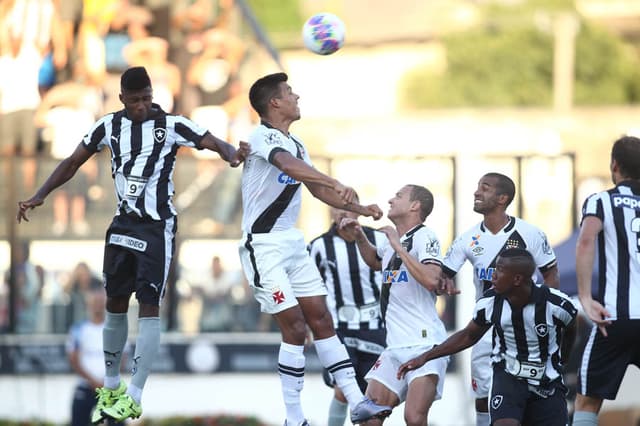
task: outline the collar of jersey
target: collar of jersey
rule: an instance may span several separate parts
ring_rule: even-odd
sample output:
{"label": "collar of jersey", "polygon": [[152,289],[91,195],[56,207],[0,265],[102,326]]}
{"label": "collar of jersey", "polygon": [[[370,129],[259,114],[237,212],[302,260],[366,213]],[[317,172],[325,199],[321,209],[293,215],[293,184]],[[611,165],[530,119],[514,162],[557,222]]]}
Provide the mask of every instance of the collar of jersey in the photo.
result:
{"label": "collar of jersey", "polygon": [[[505,233],[511,231],[515,225],[516,221],[515,217],[511,216],[509,216],[509,222],[497,233],[503,232]],[[480,228],[482,232],[488,232],[485,226],[484,225],[484,221],[480,223]]]}

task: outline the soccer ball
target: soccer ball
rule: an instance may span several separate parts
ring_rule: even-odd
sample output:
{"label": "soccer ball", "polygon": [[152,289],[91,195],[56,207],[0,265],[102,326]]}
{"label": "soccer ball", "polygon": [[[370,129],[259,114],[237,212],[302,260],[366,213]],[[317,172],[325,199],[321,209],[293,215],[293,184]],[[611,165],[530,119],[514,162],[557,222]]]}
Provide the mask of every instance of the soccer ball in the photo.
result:
{"label": "soccer ball", "polygon": [[328,55],[333,53],[340,49],[344,43],[345,29],[344,23],[335,15],[328,13],[320,13],[310,17],[305,23],[303,27],[302,33],[305,46],[311,51],[320,55]]}

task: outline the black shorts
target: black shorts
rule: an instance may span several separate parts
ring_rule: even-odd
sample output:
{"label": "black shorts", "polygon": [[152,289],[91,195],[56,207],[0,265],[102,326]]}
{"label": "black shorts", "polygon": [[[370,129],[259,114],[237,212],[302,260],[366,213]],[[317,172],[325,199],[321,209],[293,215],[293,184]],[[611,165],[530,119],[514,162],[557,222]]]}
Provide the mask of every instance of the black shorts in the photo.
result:
{"label": "black shorts", "polygon": [[[372,367],[386,345],[386,332],[384,329],[370,330],[349,330],[337,329],[336,333],[345,346],[347,350],[349,357],[353,364],[355,371],[358,384],[363,394],[366,390],[367,382],[364,378],[367,373]],[[323,378],[326,385],[333,388],[335,381],[329,372],[323,368]]]}
{"label": "black shorts", "polygon": [[640,368],[640,325],[640,320],[616,320],[606,328],[608,337],[603,337],[596,326],[593,327],[584,349],[581,365],[578,374],[578,393],[595,398],[614,400],[616,396],[628,366],[634,364]]}
{"label": "black shorts", "polygon": [[103,269],[106,291],[108,297],[127,296],[134,292],[139,303],[159,306],[161,300],[164,295],[165,285],[175,249],[175,234],[177,230],[177,221],[175,217],[160,221],[144,220],[134,216],[121,214],[115,217],[106,233]]}
{"label": "black shorts", "polygon": [[503,365],[498,364],[493,366],[493,378],[489,406],[490,414],[492,422],[501,419],[515,419],[524,425],[531,426],[535,425],[544,426],[565,426],[568,421],[567,406],[565,398],[566,389],[561,382],[552,383],[549,387],[555,389],[553,394],[545,398],[529,390],[529,386],[526,380],[520,379],[505,372]]}

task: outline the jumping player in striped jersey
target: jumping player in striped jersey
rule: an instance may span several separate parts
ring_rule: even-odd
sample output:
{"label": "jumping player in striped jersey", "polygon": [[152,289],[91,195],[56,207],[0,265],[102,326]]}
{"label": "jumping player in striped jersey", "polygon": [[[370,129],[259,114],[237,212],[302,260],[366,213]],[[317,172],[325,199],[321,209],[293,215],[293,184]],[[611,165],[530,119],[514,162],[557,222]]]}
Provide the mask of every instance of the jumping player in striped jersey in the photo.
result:
{"label": "jumping player in striped jersey", "polygon": [[[508,215],[506,211],[515,196],[515,184],[509,177],[498,173],[486,173],[479,181],[474,196],[474,211],[483,215],[483,220],[456,238],[448,250],[443,260],[443,275],[449,289],[453,288],[452,279],[467,260],[473,265],[473,280],[477,301],[492,284],[492,276],[498,255],[508,248],[525,248],[532,254],[546,284],[557,289],[559,282],[556,257],[543,231],[519,218]],[[488,396],[491,385],[491,364],[490,357],[491,347],[490,334],[488,333],[472,348],[471,359],[471,380],[472,390],[476,398],[476,426],[489,426],[489,417]]]}
{"label": "jumping player in striped jersey", "polygon": [[[164,294],[170,265],[174,254],[177,225],[176,211],[172,203],[174,188],[172,178],[177,152],[181,146],[215,151],[233,167],[237,167],[249,152],[249,144],[241,142],[238,150],[184,117],[168,114],[152,101],[153,95],[150,79],[144,67],[133,67],[122,73],[120,99],[125,109],[107,115],[98,120],[72,154],[60,163],[32,198],[19,202],[18,221],[28,221],[27,211],[41,205],[50,193],[73,177],[81,165],[96,153],[107,146],[111,152],[111,169],[118,201],[114,219],[107,231],[104,254],[103,273],[107,295],[105,324],[103,334],[104,359],[106,370],[103,387],[97,390],[98,400],[92,418],[94,425],[109,417],[117,421],[140,417],[142,391],[159,348],[160,336],[159,306]],[[131,382],[128,387],[120,378],[119,365],[128,334],[127,318],[130,296],[134,291],[139,303],[138,336],[136,342]]]}
{"label": "jumping player in striped jersey", "polygon": [[476,303],[472,321],[464,328],[433,349],[401,365],[397,373],[399,378],[435,359],[457,353],[475,344],[493,325],[492,380],[490,404],[490,421],[493,426],[517,426],[522,424],[541,426],[565,426],[568,419],[565,396],[566,390],[562,376],[562,367],[567,361],[575,339],[575,318],[578,312],[568,297],[558,290],[534,284],[532,278],[536,265],[531,253],[521,248],[506,249],[498,256],[492,278],[493,288],[487,291]]}
{"label": "jumping player in striped jersey", "polygon": [[284,72],[265,76],[254,82],[249,93],[251,105],[260,116],[261,122],[250,136],[251,152],[245,163],[242,176],[243,217],[242,222],[243,237],[239,247],[239,254],[245,275],[263,312],[273,315],[281,331],[282,341],[278,357],[278,365],[286,414],[285,426],[307,425],[300,402],[300,393],[303,387],[305,362],[304,349],[307,326],[312,330],[316,350],[322,365],[330,371],[351,407],[351,419],[354,424],[375,416],[390,415],[390,408],[378,405],[364,397],[355,378],[355,371],[344,346],[336,335],[325,299],[327,292],[319,272],[307,252],[303,234],[294,227],[298,219],[301,201],[301,183],[309,189],[312,195],[327,204],[379,219],[383,213],[377,205],[364,206],[356,202],[354,190],[313,168],[308,152],[300,140],[289,132],[291,124],[300,119],[298,96],[287,83],[288,77]]}
{"label": "jumping player in striped jersey", "polygon": [[[583,216],[576,248],[576,268],[579,298],[585,312],[594,324],[584,350],[578,377],[578,388],[573,422],[573,426],[595,426],[598,422],[597,417],[604,399],[614,400],[629,364],[640,366],[640,293],[640,138],[625,136],[614,142],[611,153],[610,170],[615,187],[589,196],[584,203],[582,212]],[[594,262],[596,246],[599,250],[599,267],[598,296],[594,301],[591,290],[591,270]]]}

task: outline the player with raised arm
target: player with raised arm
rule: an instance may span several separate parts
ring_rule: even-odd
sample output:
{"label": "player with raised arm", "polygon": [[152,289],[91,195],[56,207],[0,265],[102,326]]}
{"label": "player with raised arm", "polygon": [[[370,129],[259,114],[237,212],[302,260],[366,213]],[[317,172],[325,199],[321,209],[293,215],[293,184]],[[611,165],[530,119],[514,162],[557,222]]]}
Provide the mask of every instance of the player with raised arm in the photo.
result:
{"label": "player with raised arm", "polygon": [[364,397],[355,378],[355,371],[344,346],[336,335],[325,298],[327,292],[319,272],[308,254],[303,234],[294,227],[299,215],[301,200],[301,184],[305,185],[313,196],[331,206],[345,209],[377,219],[383,214],[377,205],[364,206],[356,202],[354,190],[313,168],[308,152],[302,142],[289,132],[290,125],[301,118],[297,96],[287,82],[288,77],[284,72],[265,76],[255,81],[249,91],[250,103],[262,120],[250,136],[251,152],[244,165],[242,177],[243,218],[242,223],[243,237],[239,247],[239,253],[244,272],[262,311],[273,315],[283,336],[277,361],[286,413],[285,426],[307,425],[300,401],[304,380],[305,357],[303,351],[308,326],[313,334],[315,348],[321,363],[332,375],[349,403],[352,422],[357,423],[375,416],[387,416],[391,411],[389,407],[379,405]]}
{"label": "player with raised arm", "polygon": [[497,258],[492,276],[493,285],[476,303],[472,321],[463,329],[455,333],[440,345],[402,364],[397,372],[399,379],[435,359],[457,353],[475,344],[493,327],[490,421],[493,426],[566,426],[568,418],[565,396],[566,390],[562,376],[563,365],[567,362],[575,339],[577,310],[567,296],[558,290],[534,283],[531,278],[537,266],[530,252],[520,247],[504,250]]}
{"label": "player with raised arm", "polygon": [[[28,221],[27,211],[41,205],[51,192],[68,181],[89,158],[106,147],[111,151],[111,167],[117,199],[115,215],[106,233],[103,267],[104,284],[107,292],[105,325],[103,331],[104,360],[106,367],[104,386],[97,389],[98,399],[92,418],[94,425],[109,417],[117,421],[140,417],[142,392],[160,345],[159,306],[164,295],[170,266],[175,249],[175,236],[177,229],[177,212],[172,202],[174,193],[173,174],[178,148],[185,147],[215,151],[233,167],[237,167],[249,153],[249,144],[241,142],[238,150],[188,119],[167,113],[154,103],[151,81],[144,67],[134,67],[126,70],[121,76],[119,97],[125,109],[105,115],[97,121],[71,155],[61,162],[34,195],[29,200],[19,202],[17,219]],[[131,382],[128,386],[120,378],[120,362],[128,334],[127,314],[130,298],[134,292],[139,303],[138,327]]]}

